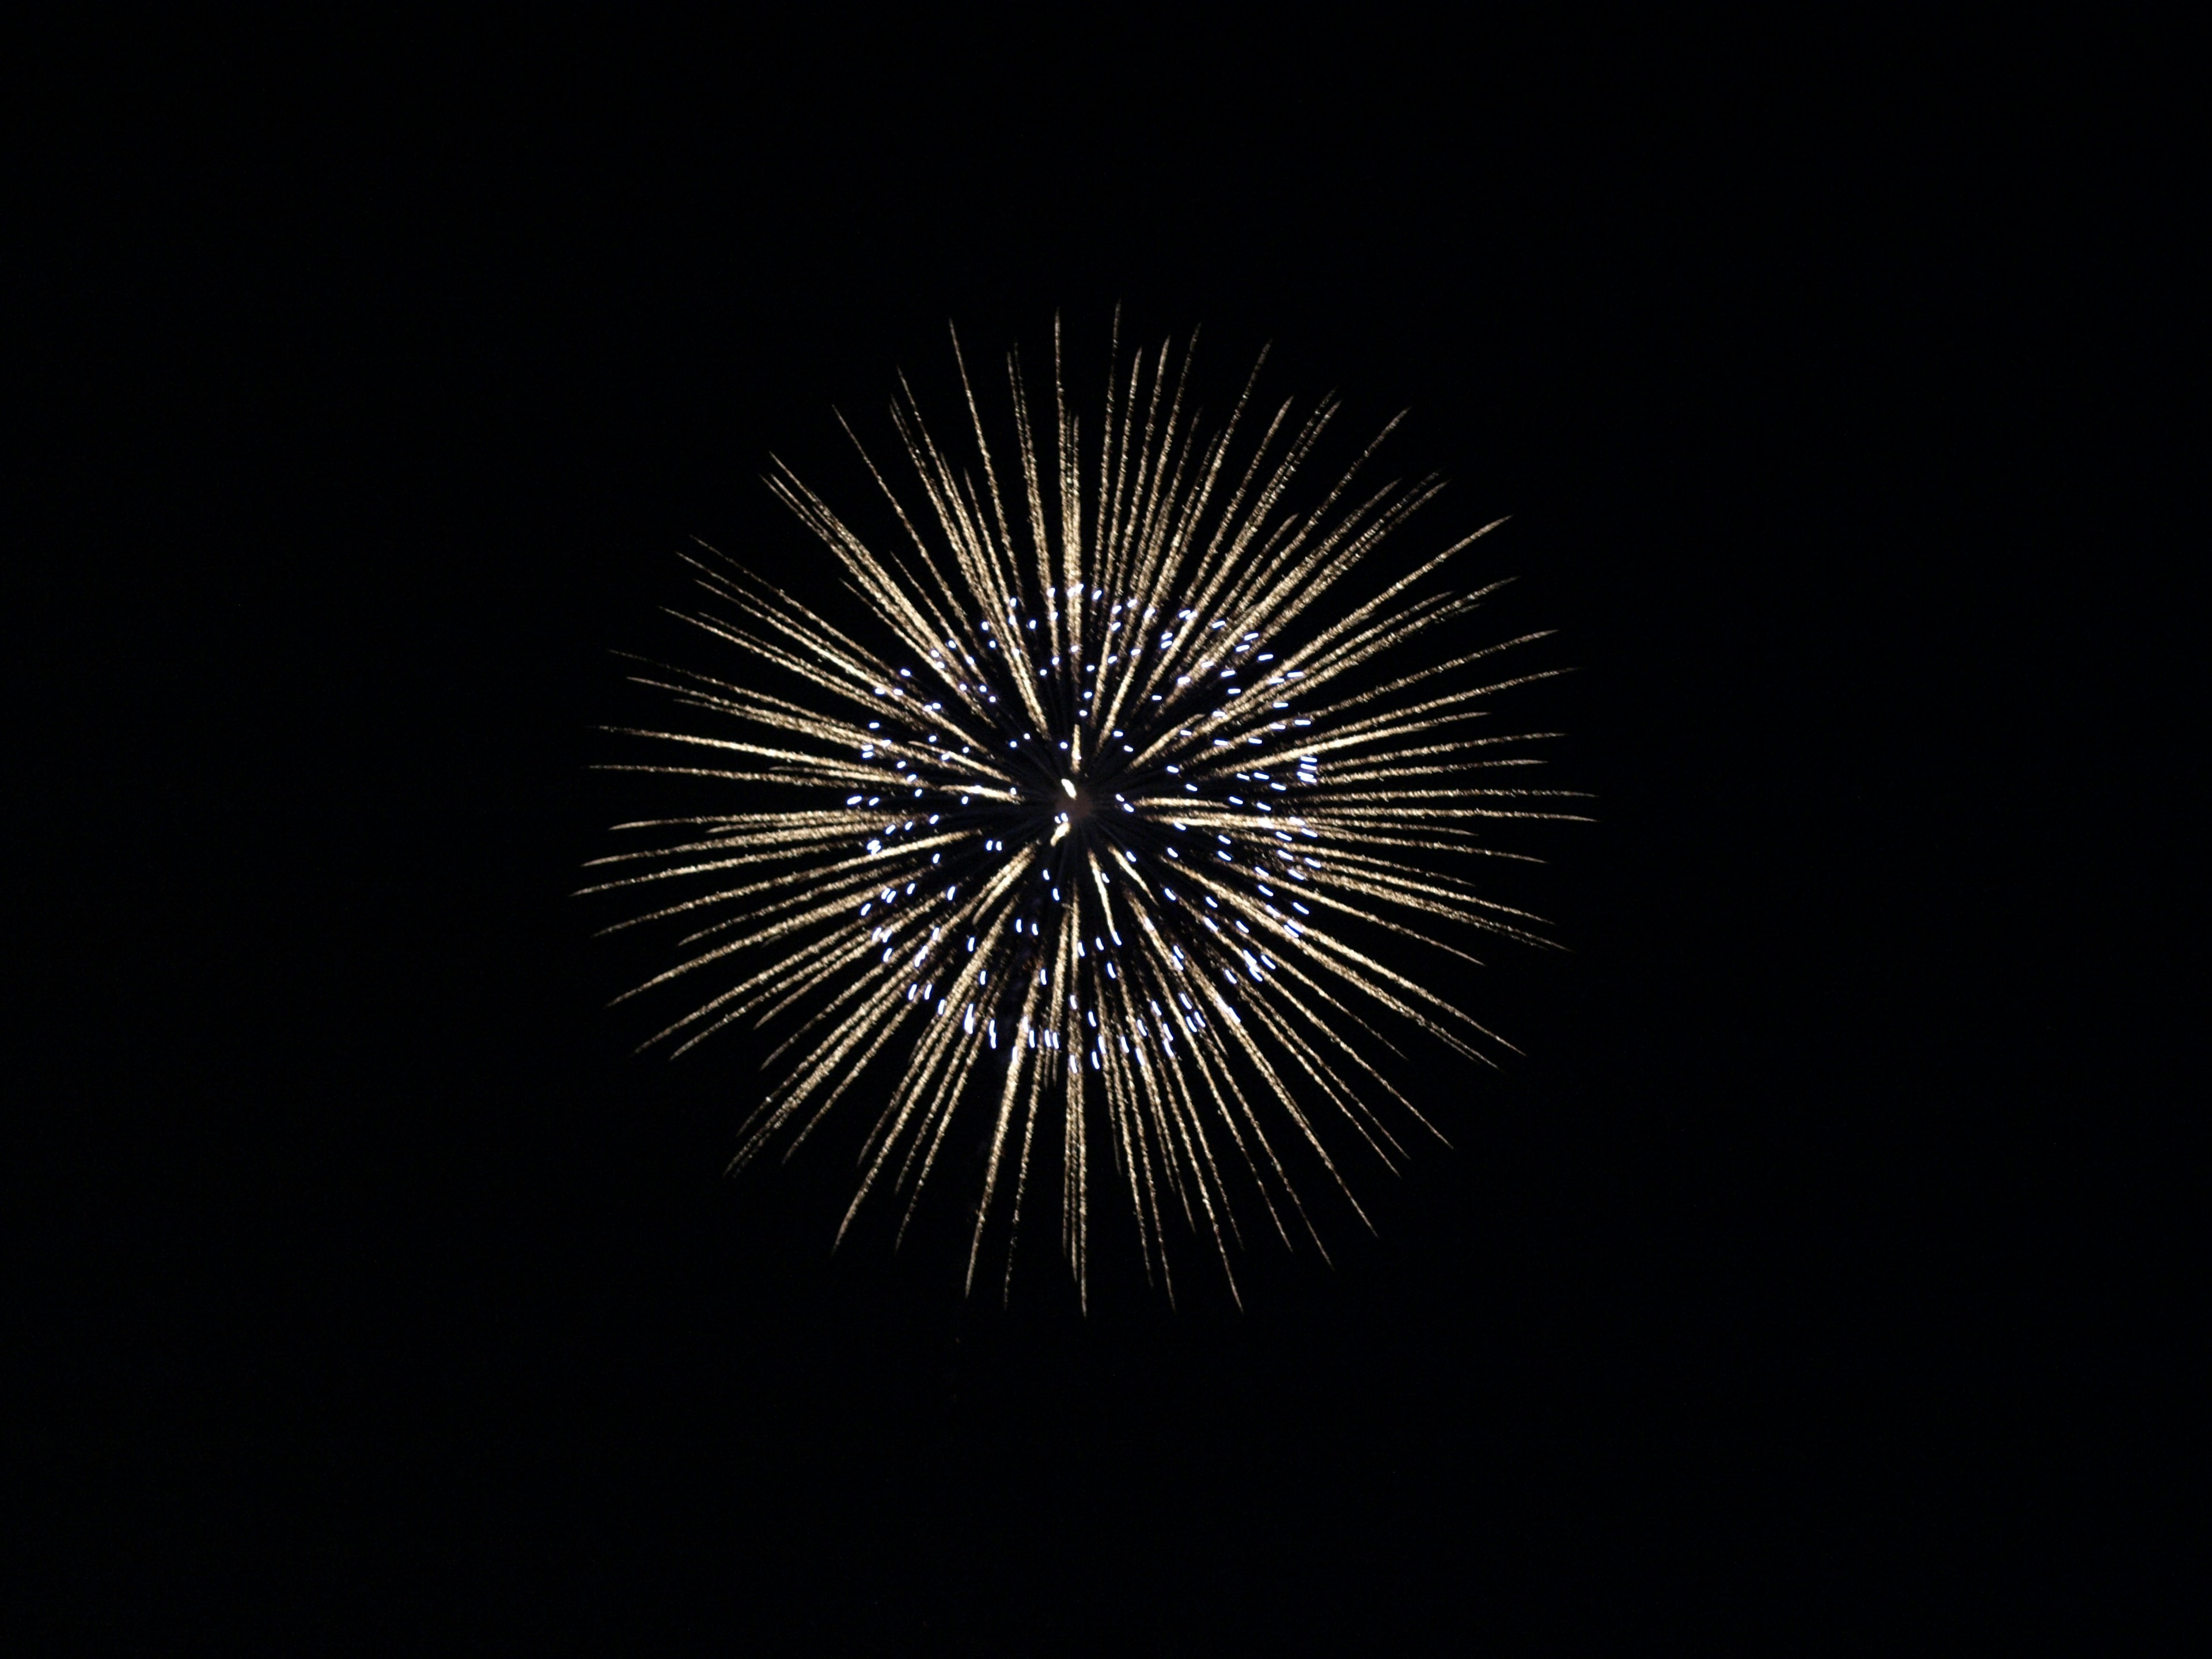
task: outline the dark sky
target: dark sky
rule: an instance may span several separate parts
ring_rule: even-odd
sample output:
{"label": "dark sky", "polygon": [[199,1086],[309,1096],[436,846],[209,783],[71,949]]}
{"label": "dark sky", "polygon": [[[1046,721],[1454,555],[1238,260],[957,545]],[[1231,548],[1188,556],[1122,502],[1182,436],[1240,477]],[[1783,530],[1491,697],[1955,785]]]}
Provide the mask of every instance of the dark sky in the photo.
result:
{"label": "dark sky", "polygon": [[[21,811],[70,878],[30,902],[55,943],[30,994],[65,1048],[30,1216],[49,1509],[31,1615],[55,1648],[450,1639],[456,1647],[1017,1651],[1771,1644],[2108,1612],[2100,1545],[2042,1549],[2103,1459],[2094,1370],[2039,1334],[2095,1298],[2095,1249],[2061,1226],[2068,1120],[1991,1081],[1996,1012],[2025,971],[1975,817],[2030,748],[1994,690],[2026,647],[2046,475],[2018,441],[2078,348],[2037,321],[2064,295],[2037,204],[2083,179],[2035,134],[2061,77],[1932,41],[1866,72],[1837,40],[1717,29],[1595,40],[1128,32],[1104,13],[1030,40],[860,32],[635,42],[531,27],[474,39],[221,33],[78,47],[58,64],[26,165],[46,229],[17,287],[46,410],[52,561],[20,567],[34,731]],[[1455,523],[1514,515],[1485,550],[1500,632],[1551,626],[1577,677],[1534,699],[1601,822],[1546,836],[1538,899],[1571,954],[1500,958],[1478,993],[1526,1054],[1495,1076],[1425,1073],[1455,1143],[1367,1186],[1378,1235],[1339,1226],[1336,1264],[1254,1253],[1249,1310],[1159,1308],[1119,1260],[1086,1321],[1049,1273],[1018,1281],[1012,1309],[963,1302],[948,1249],[826,1249],[848,1176],[834,1158],[721,1176],[754,1077],[736,1053],[638,1060],[639,1019],[602,1006],[640,960],[567,898],[624,798],[585,770],[627,697],[612,651],[657,643],[690,535],[772,562],[811,556],[758,482],[770,451],[848,490],[830,405],[878,422],[898,367],[942,377],[948,319],[979,351],[1046,339],[1055,307],[1094,337],[1116,301],[1139,338],[1202,327],[1218,376],[1271,341],[1278,392],[1341,394],[1361,426],[1410,410],[1399,465],[1447,471]],[[2063,657],[2039,718],[2066,722]]]}

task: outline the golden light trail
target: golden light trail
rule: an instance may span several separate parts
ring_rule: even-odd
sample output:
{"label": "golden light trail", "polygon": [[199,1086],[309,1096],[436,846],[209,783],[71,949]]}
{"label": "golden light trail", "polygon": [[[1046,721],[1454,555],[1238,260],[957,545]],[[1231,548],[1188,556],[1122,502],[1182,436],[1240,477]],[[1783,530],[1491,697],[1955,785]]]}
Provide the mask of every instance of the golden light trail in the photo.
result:
{"label": "golden light trail", "polygon": [[[734,657],[729,678],[672,665],[638,678],[706,719],[697,731],[621,729],[684,757],[613,768],[795,790],[793,808],[626,823],[653,844],[592,861],[605,876],[584,891],[668,896],[625,922],[680,927],[676,961],[622,998],[693,988],[685,1010],[647,1041],[680,1054],[736,1022],[791,1025],[769,1061],[784,1069],[744,1127],[737,1166],[776,1142],[796,1146],[872,1073],[879,1105],[839,1239],[872,1195],[903,1200],[901,1237],[958,1121],[988,1146],[965,1267],[972,1291],[994,1222],[1004,1224],[1003,1295],[1024,1224],[1056,1158],[1060,1245],[1086,1305],[1092,1188],[1108,1172],[1135,1215],[1146,1270],[1171,1297],[1170,1218],[1208,1241],[1234,1296],[1238,1199],[1257,1198],[1275,1235],[1320,1241],[1283,1157],[1296,1144],[1352,1199],[1329,1135],[1346,1132],[1392,1169],[1406,1151],[1374,1103],[1442,1138],[1376,1064],[1395,1020],[1474,1060],[1502,1041],[1416,978],[1331,930],[1343,926],[1474,962],[1445,928],[1543,945],[1540,919],[1485,897],[1453,861],[1504,854],[1484,842],[1486,821],[1571,817],[1562,792],[1479,776],[1541,764],[1511,748],[1558,734],[1472,734],[1494,697],[1547,672],[1462,685],[1462,672],[1544,634],[1423,663],[1419,642],[1495,590],[1405,596],[1495,525],[1459,538],[1369,599],[1337,611],[1339,586],[1438,492],[1436,479],[1354,490],[1387,426],[1347,474],[1303,505],[1291,486],[1336,409],[1257,416],[1252,376],[1221,429],[1208,433],[1186,400],[1191,350],[1109,351],[1107,398],[1094,434],[1068,409],[1055,325],[1049,408],[1031,406],[1018,354],[1007,357],[1014,459],[994,448],[955,337],[972,458],[938,441],[904,383],[891,413],[911,477],[902,485],[860,449],[903,534],[896,550],[876,549],[780,464],[769,486],[831,552],[873,621],[864,642],[711,550],[690,560],[708,602],[688,618]],[[1378,683],[1360,672],[1393,651],[1415,660]],[[787,680],[787,696],[755,688],[763,668]]]}

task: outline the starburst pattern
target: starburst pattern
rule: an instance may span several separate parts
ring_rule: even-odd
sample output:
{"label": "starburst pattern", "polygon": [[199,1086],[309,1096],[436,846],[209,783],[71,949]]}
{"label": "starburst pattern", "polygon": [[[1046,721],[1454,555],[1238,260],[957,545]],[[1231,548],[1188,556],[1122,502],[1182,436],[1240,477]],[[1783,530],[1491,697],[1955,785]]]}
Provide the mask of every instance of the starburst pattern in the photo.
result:
{"label": "starburst pattern", "polygon": [[667,890],[668,901],[619,924],[678,927],[680,959],[626,996],[707,986],[650,1042],[681,1053],[734,1022],[792,1026],[769,1060],[781,1073],[744,1128],[737,1162],[802,1140],[842,1101],[875,1108],[843,1233],[871,1196],[899,1195],[906,1228],[958,1121],[988,1135],[965,1273],[971,1291],[994,1218],[1004,1224],[1006,1283],[1025,1215],[1056,1208],[1060,1249],[1086,1296],[1091,1201],[1109,1188],[1134,1210],[1146,1270],[1173,1296],[1170,1218],[1207,1239],[1236,1292],[1231,1250],[1256,1210],[1286,1245],[1297,1230],[1322,1246],[1291,1169],[1304,1158],[1358,1206],[1332,1144],[1350,1137],[1395,1169],[1406,1123],[1441,1133],[1378,1064],[1410,1026],[1472,1061],[1503,1042],[1414,975],[1407,957],[1467,961],[1473,934],[1542,945],[1537,918],[1485,896],[1467,872],[1496,821],[1565,817],[1558,791],[1515,784],[1538,760],[1480,726],[1496,695],[1546,672],[1492,677],[1489,659],[1541,634],[1426,661],[1418,647],[1494,590],[1427,591],[1428,579],[1494,525],[1458,538],[1356,604],[1346,580],[1439,491],[1438,480],[1357,486],[1387,427],[1346,474],[1300,505],[1299,477],[1336,407],[1257,409],[1254,374],[1218,432],[1188,404],[1190,348],[1109,355],[1109,389],[1095,435],[1069,407],[1055,324],[1048,409],[1033,405],[1018,353],[1006,360],[1012,452],[994,442],[956,336],[966,453],[939,441],[903,380],[892,413],[907,468],[895,477],[853,439],[900,527],[896,545],[873,545],[779,463],[769,485],[835,558],[870,621],[850,632],[711,550],[691,559],[708,601],[687,618],[746,667],[727,678],[673,666],[640,678],[708,719],[702,730],[623,731],[699,757],[618,768],[789,789],[789,806],[621,824],[653,844],[602,859],[605,890]]}

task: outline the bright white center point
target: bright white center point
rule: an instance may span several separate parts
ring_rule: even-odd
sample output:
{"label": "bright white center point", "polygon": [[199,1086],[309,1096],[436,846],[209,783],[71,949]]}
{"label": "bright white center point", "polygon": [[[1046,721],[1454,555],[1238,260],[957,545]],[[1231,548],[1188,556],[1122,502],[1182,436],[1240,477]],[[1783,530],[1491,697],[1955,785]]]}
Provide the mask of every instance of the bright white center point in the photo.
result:
{"label": "bright white center point", "polygon": [[1076,787],[1072,780],[1062,778],[1062,787],[1067,796],[1072,799],[1077,794]]}

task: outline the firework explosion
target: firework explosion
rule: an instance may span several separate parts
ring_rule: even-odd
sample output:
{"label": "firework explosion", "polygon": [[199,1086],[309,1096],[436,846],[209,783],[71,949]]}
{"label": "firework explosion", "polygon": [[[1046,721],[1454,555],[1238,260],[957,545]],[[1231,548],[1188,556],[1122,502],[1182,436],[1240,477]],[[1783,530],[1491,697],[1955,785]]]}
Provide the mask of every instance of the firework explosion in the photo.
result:
{"label": "firework explosion", "polygon": [[1018,352],[1007,359],[1014,453],[995,451],[955,337],[973,453],[958,458],[928,428],[906,383],[892,412],[911,476],[902,485],[867,460],[903,532],[896,551],[872,546],[778,463],[770,487],[832,553],[872,621],[864,641],[717,555],[692,560],[711,604],[687,618],[747,663],[779,671],[789,696],[672,666],[642,680],[713,720],[710,731],[623,731],[700,752],[709,763],[618,767],[794,791],[789,807],[626,823],[656,843],[594,862],[627,868],[592,889],[669,890],[671,902],[622,923],[680,926],[680,960],[626,996],[714,981],[708,994],[648,1041],[682,1052],[734,1022],[794,1024],[768,1062],[785,1069],[744,1129],[738,1165],[780,1139],[794,1147],[870,1074],[888,1081],[839,1239],[872,1193],[903,1195],[902,1234],[958,1119],[988,1138],[966,1270],[971,1291],[993,1218],[1004,1218],[1007,1284],[1024,1213],[1056,1206],[1061,1248],[1086,1302],[1089,1207],[1103,1181],[1133,1206],[1147,1272],[1174,1295],[1166,1230],[1173,1215],[1210,1241],[1227,1277],[1253,1194],[1281,1241],[1316,1233],[1284,1157],[1301,1145],[1358,1210],[1328,1141],[1349,1133],[1395,1170],[1404,1146],[1376,1103],[1437,1133],[1372,1057],[1397,1047],[1376,1023],[1410,1024],[1473,1060],[1498,1039],[1435,992],[1345,938],[1346,923],[1381,924],[1394,955],[1413,945],[1474,962],[1446,928],[1539,943],[1536,918],[1485,898],[1461,871],[1488,820],[1571,817],[1545,804],[1567,792],[1488,785],[1480,775],[1540,763],[1480,729],[1487,698],[1543,673],[1486,680],[1476,665],[1541,634],[1390,672],[1375,659],[1413,645],[1494,590],[1406,596],[1485,531],[1463,537],[1349,610],[1343,580],[1440,489],[1437,479],[1353,490],[1376,442],[1310,506],[1294,507],[1292,483],[1334,411],[1277,409],[1240,459],[1254,381],[1215,434],[1185,404],[1191,355],[1164,346],[1116,366],[1095,437],[1067,406],[1056,325],[1049,410],[1031,405]]}

